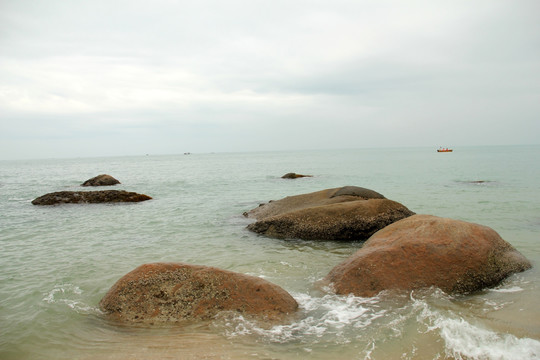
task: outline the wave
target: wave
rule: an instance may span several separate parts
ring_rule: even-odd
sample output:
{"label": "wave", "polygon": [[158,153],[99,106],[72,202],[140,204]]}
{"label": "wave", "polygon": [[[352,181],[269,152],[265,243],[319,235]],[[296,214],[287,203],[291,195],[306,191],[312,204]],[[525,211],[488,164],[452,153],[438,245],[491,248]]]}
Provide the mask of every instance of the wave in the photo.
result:
{"label": "wave", "polygon": [[500,360],[509,360],[536,359],[540,357],[540,341],[528,338],[519,338],[510,334],[503,334],[487,329],[480,324],[474,324],[450,311],[443,311],[432,308],[425,300],[413,299],[415,307],[421,310],[417,319],[428,324],[428,332],[436,332],[444,340],[446,356],[457,359]]}
{"label": "wave", "polygon": [[302,318],[290,324],[282,325],[277,325],[267,328],[257,322],[236,314],[225,322],[225,332],[228,337],[233,337],[249,335],[256,335],[261,336],[272,342],[284,343],[289,342],[303,341],[307,338],[311,337],[313,341],[324,336],[334,337],[338,343],[350,342],[350,337],[345,334],[351,328],[363,328],[368,326],[376,319],[384,316],[387,310],[372,305],[378,303],[378,298],[363,298],[351,296],[346,297],[335,295],[326,295],[322,297],[313,297],[307,294],[293,294],[299,304]]}
{"label": "wave", "polygon": [[[228,338],[255,337],[268,343],[289,344],[304,344],[306,349],[324,348],[349,344],[355,347],[356,354],[366,359],[392,358],[393,356],[415,359],[419,352],[430,352],[432,358],[444,358],[489,360],[510,359],[534,359],[540,357],[540,342],[530,338],[519,338],[514,335],[496,332],[460,316],[456,300],[439,290],[435,289],[421,295],[417,298],[383,293],[376,297],[368,298],[349,296],[328,295],[317,297],[306,294],[293,294],[300,306],[301,317],[289,324],[268,326],[246,318],[238,314],[234,314],[222,321],[221,329]],[[404,341],[414,345],[407,349],[400,348]],[[388,353],[389,349],[395,349],[396,353]]]}
{"label": "wave", "polygon": [[510,334],[501,334],[473,325],[462,319],[450,319],[441,317],[434,322],[446,344],[447,355],[459,359],[514,359],[518,360],[527,359],[534,359],[540,357],[540,342],[536,340],[528,338],[519,338]]}
{"label": "wave", "polygon": [[508,293],[519,292],[524,291],[524,289],[518,286],[512,286],[514,287],[506,288],[496,288],[489,290],[493,292]]}

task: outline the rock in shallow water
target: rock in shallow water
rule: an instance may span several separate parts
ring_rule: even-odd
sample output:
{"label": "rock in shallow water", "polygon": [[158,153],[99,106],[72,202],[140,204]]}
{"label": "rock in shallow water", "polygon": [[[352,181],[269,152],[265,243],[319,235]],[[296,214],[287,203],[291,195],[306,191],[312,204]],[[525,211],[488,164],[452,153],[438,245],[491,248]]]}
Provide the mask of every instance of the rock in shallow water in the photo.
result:
{"label": "rock in shallow water", "polygon": [[275,201],[271,201],[247,212],[243,214],[247,217],[259,220],[273,216],[311,207],[321,206],[358,200],[379,199],[384,199],[384,196],[372,190],[354,186],[346,186],[344,187],[328,189],[310,193],[291,196]]}
{"label": "rock in shallow water", "polygon": [[53,205],[67,203],[75,203],[79,204],[88,203],[104,203],[127,202],[139,202],[152,199],[150,196],[133,192],[129,192],[121,190],[105,190],[101,191],[65,191],[49,193],[32,200],[32,204],[37,205]]}
{"label": "rock in shallow water", "polygon": [[489,227],[461,221],[427,215],[415,215],[392,224],[376,233],[354,254],[345,261],[337,266],[325,277],[324,283],[331,284],[337,294],[353,294],[357,296],[373,296],[382,290],[393,289],[410,290],[434,286],[448,293],[468,293],[496,285],[511,274],[529,269],[531,265],[527,259]]}
{"label": "rock in shallow water", "polygon": [[120,184],[120,181],[109,175],[105,174],[101,174],[86,181],[82,184],[80,185],[85,187],[88,186],[110,186],[118,184]]}
{"label": "rock in shallow water", "polygon": [[294,179],[306,177],[314,177],[311,175],[306,175],[294,173],[288,173],[284,175],[280,178],[287,179]]}
{"label": "rock in shallow water", "polygon": [[209,319],[224,311],[233,311],[270,320],[279,320],[297,311],[298,305],[292,296],[280,287],[260,278],[210,267],[177,263],[154,263],[140,266],[117,281],[100,302],[100,308],[114,319],[131,322],[173,322],[191,319]]}
{"label": "rock in shallow water", "polygon": [[372,190],[360,187],[354,186],[346,186],[337,189],[330,197],[333,198],[340,196],[354,196],[365,199],[385,199],[385,197],[381,194]]}
{"label": "rock in shallow water", "polygon": [[258,207],[244,214],[248,217],[257,218],[257,222],[248,225],[249,230],[275,238],[297,238],[307,240],[333,240],[348,241],[365,240],[378,230],[394,222],[415,214],[401,204],[387,199],[383,195],[371,190],[353,186],[330,189],[311,193],[287,197],[277,201],[273,201]]}

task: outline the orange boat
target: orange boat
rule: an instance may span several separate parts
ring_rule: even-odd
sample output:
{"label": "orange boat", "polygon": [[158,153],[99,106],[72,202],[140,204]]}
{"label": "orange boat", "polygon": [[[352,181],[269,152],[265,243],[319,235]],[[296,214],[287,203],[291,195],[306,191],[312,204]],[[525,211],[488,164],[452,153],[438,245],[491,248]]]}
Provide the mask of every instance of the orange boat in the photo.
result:
{"label": "orange boat", "polygon": [[442,148],[437,149],[437,152],[452,152],[453,150],[454,149],[444,148],[440,147]]}

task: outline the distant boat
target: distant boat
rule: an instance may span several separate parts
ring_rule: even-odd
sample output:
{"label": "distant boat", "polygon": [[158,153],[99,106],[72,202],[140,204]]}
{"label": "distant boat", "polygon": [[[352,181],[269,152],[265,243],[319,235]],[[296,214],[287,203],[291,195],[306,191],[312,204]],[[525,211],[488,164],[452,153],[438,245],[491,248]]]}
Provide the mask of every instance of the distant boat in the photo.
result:
{"label": "distant boat", "polygon": [[445,148],[439,147],[441,148],[437,149],[437,152],[451,152],[454,150],[449,148]]}

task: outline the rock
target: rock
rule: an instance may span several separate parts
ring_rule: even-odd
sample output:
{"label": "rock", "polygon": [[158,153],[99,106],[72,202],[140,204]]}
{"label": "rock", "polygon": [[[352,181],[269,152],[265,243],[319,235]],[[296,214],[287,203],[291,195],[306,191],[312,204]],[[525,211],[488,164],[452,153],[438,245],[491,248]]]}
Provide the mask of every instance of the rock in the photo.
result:
{"label": "rock", "polygon": [[307,208],[264,219],[248,225],[248,229],[254,232],[275,238],[290,239],[349,241],[363,241],[379,230],[394,222],[414,214],[404,206],[396,202],[386,199],[372,199],[347,202]]}
{"label": "rock", "polygon": [[372,190],[360,187],[354,186],[346,186],[338,189],[335,193],[331,195],[331,198],[342,196],[354,196],[359,197],[365,199],[386,199],[383,195]]}
{"label": "rock", "polygon": [[305,175],[293,173],[288,173],[284,175],[280,178],[287,179],[295,179],[305,177],[314,177],[311,175]]}
{"label": "rock", "polygon": [[[311,207],[361,200],[366,200],[372,198],[384,198],[384,196],[371,190],[353,186],[346,186],[339,188],[333,188],[310,193],[291,196],[276,201],[272,200],[265,204],[261,204],[256,208],[244,213],[245,217],[253,218],[260,220],[265,218],[290,212]],[[373,197],[367,197],[368,193]],[[357,194],[367,195],[361,196]]]}
{"label": "rock", "polygon": [[249,230],[275,238],[297,238],[307,240],[340,240],[344,241],[365,240],[378,230],[394,222],[415,214],[401,204],[387,199],[382,195],[374,191],[358,187],[346,186],[348,187],[329,189],[311,193],[288,197],[262,205],[244,214],[245,216],[257,219],[258,221],[247,226]]}
{"label": "rock", "polygon": [[65,191],[49,193],[32,200],[32,204],[37,205],[51,205],[67,203],[75,203],[79,204],[86,203],[105,203],[128,202],[139,202],[152,199],[150,196],[133,192],[129,192],[121,190],[105,190],[101,191]]}
{"label": "rock", "polygon": [[111,176],[106,174],[102,174],[88,180],[84,182],[81,186],[109,186],[119,184],[121,183],[118,180]]}
{"label": "rock", "polygon": [[353,294],[357,296],[374,296],[380,291],[389,289],[410,290],[434,286],[448,293],[467,293],[494,286],[513,273],[520,272],[530,268],[530,262],[491,228],[473,223],[426,215],[415,215],[395,223],[374,234],[356,253],[330,271],[323,282],[331,285],[337,294]]}
{"label": "rock", "polygon": [[280,287],[260,278],[210,267],[177,263],[154,263],[140,266],[117,281],[100,302],[100,308],[112,317],[118,320],[133,322],[173,322],[192,319],[209,319],[224,311],[231,311],[268,320],[280,320],[297,311],[298,305],[292,296]]}

